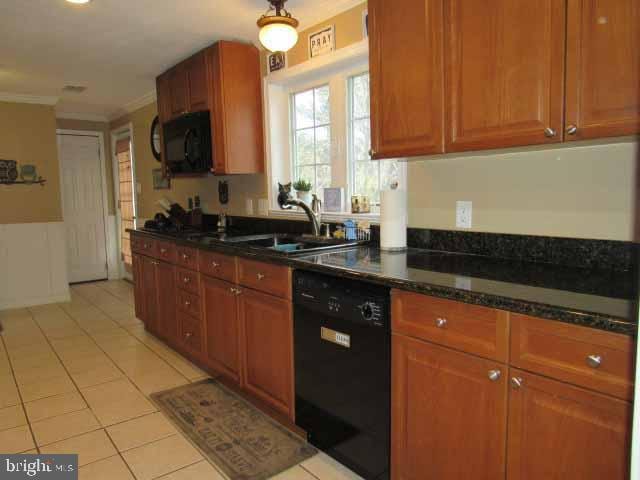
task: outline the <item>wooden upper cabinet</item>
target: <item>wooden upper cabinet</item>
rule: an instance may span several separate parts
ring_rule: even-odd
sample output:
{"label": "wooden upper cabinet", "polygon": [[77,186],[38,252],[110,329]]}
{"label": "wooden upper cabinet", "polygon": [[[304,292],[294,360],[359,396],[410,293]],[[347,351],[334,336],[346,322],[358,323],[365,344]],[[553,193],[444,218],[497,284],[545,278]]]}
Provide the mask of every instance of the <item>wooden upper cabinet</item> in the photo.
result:
{"label": "wooden upper cabinet", "polygon": [[170,92],[169,76],[168,72],[157,77],[156,81],[157,103],[158,113],[160,124],[164,124],[172,118],[171,91]]}
{"label": "wooden upper cabinet", "polygon": [[439,153],[443,153],[443,4],[442,0],[404,0],[401,5],[387,0],[369,0],[370,41],[371,134],[372,158],[379,159]]}
{"label": "wooden upper cabinet", "polygon": [[509,405],[508,450],[508,480],[569,479],[592,480],[627,480],[629,473],[630,431],[632,407],[629,403],[539,376],[513,369],[510,378],[519,380],[520,387],[511,388]]}
{"label": "wooden upper cabinet", "polygon": [[576,140],[636,134],[640,131],[640,0],[569,0],[568,7],[566,113],[566,140]]}
{"label": "wooden upper cabinet", "polygon": [[[427,479],[450,480],[474,479],[481,480],[505,480],[505,452],[507,421],[507,367],[502,364],[399,335],[394,334],[392,342],[392,478],[396,480],[422,480]],[[550,477],[540,476],[538,480]]]}
{"label": "wooden upper cabinet", "polygon": [[204,111],[208,109],[208,85],[206,59],[204,52],[200,52],[185,62],[185,68],[187,72],[188,86],[189,112],[193,112]]}
{"label": "wooden upper cabinet", "polygon": [[264,172],[264,153],[262,91],[262,79],[258,49],[253,45],[227,41],[220,41],[206,51],[212,80],[211,91],[211,105],[212,137],[214,148],[214,171],[215,175],[260,173]]}
{"label": "wooden upper cabinet", "polygon": [[224,281],[202,276],[201,287],[202,308],[205,326],[206,362],[208,366],[217,372],[240,384],[240,331],[238,317],[238,302],[234,285]]}
{"label": "wooden upper cabinet", "polygon": [[170,95],[170,110],[171,118],[175,118],[188,112],[189,106],[188,74],[184,64],[180,64],[167,72]]}
{"label": "wooden upper cabinet", "polygon": [[445,36],[447,97],[445,106],[446,116],[446,148],[448,152],[497,148],[562,142],[565,33],[565,0],[447,0],[445,12]]}

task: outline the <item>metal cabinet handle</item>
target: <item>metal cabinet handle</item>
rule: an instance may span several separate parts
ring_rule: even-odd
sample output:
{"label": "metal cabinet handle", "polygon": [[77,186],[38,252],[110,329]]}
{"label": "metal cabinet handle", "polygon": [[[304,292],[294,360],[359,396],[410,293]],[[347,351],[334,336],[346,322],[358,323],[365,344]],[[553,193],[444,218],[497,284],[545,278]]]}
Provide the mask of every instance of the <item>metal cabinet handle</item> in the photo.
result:
{"label": "metal cabinet handle", "polygon": [[187,284],[188,283],[190,282],[190,278],[185,276],[183,279],[183,283]]}
{"label": "metal cabinet handle", "polygon": [[595,369],[600,367],[602,363],[602,357],[599,355],[590,355],[586,357],[586,362],[588,366]]}
{"label": "metal cabinet handle", "polygon": [[193,334],[192,332],[189,332],[185,333],[185,338],[189,339],[190,338],[194,335]]}
{"label": "metal cabinet handle", "polygon": [[445,328],[447,324],[447,319],[445,318],[437,318],[435,322],[437,328]]}
{"label": "metal cabinet handle", "polygon": [[372,149],[370,149],[369,152],[368,151],[370,157],[372,158],[377,154],[376,150]]}
{"label": "metal cabinet handle", "polygon": [[230,287],[230,290],[229,288],[230,293],[235,294],[236,294],[237,289],[234,287]]}
{"label": "metal cabinet handle", "polygon": [[145,243],[144,242],[143,247],[144,249],[148,249],[149,248],[149,244]]}
{"label": "metal cabinet handle", "polygon": [[185,300],[184,303],[184,305],[188,307],[189,305],[190,307],[191,303],[189,300]]}
{"label": "metal cabinet handle", "polygon": [[494,370],[489,370],[488,375],[489,380],[494,381],[494,382],[500,379],[501,375],[501,371],[497,369],[492,369]]}
{"label": "metal cabinet handle", "polygon": [[182,259],[185,260],[187,260],[189,257],[189,255],[185,253],[182,254]]}
{"label": "metal cabinet handle", "polygon": [[523,385],[523,379],[520,377],[512,377],[511,382],[512,387],[515,389],[520,389]]}
{"label": "metal cabinet handle", "polygon": [[577,133],[578,129],[576,125],[569,125],[566,130],[566,133],[569,135],[574,135]]}
{"label": "metal cabinet handle", "polygon": [[257,275],[256,276],[258,280],[263,280],[265,277],[265,275],[261,273],[257,273]]}
{"label": "metal cabinet handle", "polygon": [[163,254],[167,253],[167,249],[165,248],[161,248],[160,251],[161,254]]}
{"label": "metal cabinet handle", "polygon": [[552,129],[554,128],[547,127],[544,131],[545,136],[549,138],[552,138],[556,136],[556,130]]}
{"label": "metal cabinet handle", "polygon": [[213,261],[212,260],[211,265],[213,268],[217,268],[221,265],[215,261]]}

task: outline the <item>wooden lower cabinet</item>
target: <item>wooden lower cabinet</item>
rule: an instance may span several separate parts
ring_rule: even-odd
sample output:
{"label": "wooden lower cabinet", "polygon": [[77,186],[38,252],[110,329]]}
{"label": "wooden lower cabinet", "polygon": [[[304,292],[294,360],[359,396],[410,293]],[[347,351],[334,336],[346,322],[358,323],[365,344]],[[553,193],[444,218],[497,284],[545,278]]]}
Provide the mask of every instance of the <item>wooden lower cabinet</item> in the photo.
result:
{"label": "wooden lower cabinet", "polygon": [[287,300],[244,288],[238,297],[239,317],[242,329],[243,385],[248,392],[292,418],[294,414],[293,369],[293,323],[291,303]]}
{"label": "wooden lower cabinet", "polygon": [[147,330],[154,334],[158,334],[158,315],[157,292],[157,284],[156,267],[160,262],[145,256],[141,256],[141,279],[142,309],[144,314],[142,319]]}
{"label": "wooden lower cabinet", "polygon": [[240,333],[238,313],[238,298],[235,292],[239,290],[233,284],[220,280],[202,276],[201,281],[201,289],[202,309],[205,321],[206,364],[215,371],[230,378],[239,384],[241,380],[240,355]]}
{"label": "wooden lower cabinet", "polygon": [[178,335],[178,328],[176,318],[176,296],[174,295],[175,289],[175,267],[171,264],[160,261],[156,263],[156,288],[157,310],[157,322],[156,329],[159,336],[170,343],[174,342]]}
{"label": "wooden lower cabinet", "polygon": [[624,480],[628,478],[632,407],[630,403],[520,370],[511,369],[512,386],[510,393],[508,439],[508,480],[560,480],[569,479],[592,480]]}
{"label": "wooden lower cabinet", "polygon": [[504,479],[507,409],[507,367],[497,362],[483,359],[394,333],[392,344],[392,478],[399,480],[422,480],[427,479],[450,480],[480,479],[493,480]]}
{"label": "wooden lower cabinet", "polygon": [[[134,286],[134,299],[135,317],[144,322],[145,322],[144,303],[143,271],[143,262],[144,257],[138,254],[134,253],[132,255],[132,270]],[[134,240],[132,237],[132,244]]]}

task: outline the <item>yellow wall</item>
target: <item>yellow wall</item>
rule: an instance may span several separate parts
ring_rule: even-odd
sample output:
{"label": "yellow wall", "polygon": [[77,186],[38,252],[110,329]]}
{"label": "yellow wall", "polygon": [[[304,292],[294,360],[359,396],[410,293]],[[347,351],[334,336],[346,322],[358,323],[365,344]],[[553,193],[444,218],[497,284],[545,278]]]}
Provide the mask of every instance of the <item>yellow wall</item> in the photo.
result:
{"label": "yellow wall", "polygon": [[[157,104],[153,103],[113,122],[110,128],[115,128],[130,122],[133,124],[134,136],[134,152],[136,167],[136,179],[141,189],[138,195],[138,216],[145,219],[152,218],[160,209],[155,202],[164,196],[186,208],[188,196],[200,195],[203,208],[206,213],[214,213],[225,212],[231,214],[241,215],[245,214],[245,198],[253,198],[256,212],[258,198],[266,198],[267,192],[266,180],[264,175],[243,175],[224,177],[185,178],[171,179],[171,190],[153,190],[152,170],[160,167],[160,163],[153,157],[149,142],[149,135],[151,123],[157,114]],[[218,180],[227,180],[229,184],[230,201],[228,205],[222,207],[218,201]]]}
{"label": "yellow wall", "polygon": [[56,121],[54,108],[50,106],[0,102],[0,159],[17,160],[19,165],[32,164],[36,166],[37,173],[48,181],[44,187],[36,185],[0,185],[0,224],[53,222],[62,221],[59,172],[56,137]]}
{"label": "yellow wall", "polygon": [[363,13],[367,8],[367,3],[365,2],[325,21],[300,32],[299,37],[299,42],[287,54],[287,66],[293,66],[303,62],[309,59],[309,35],[325,27],[333,25],[334,26],[336,49],[345,47],[362,40],[364,38],[362,24],[362,17]]}
{"label": "yellow wall", "polygon": [[83,131],[97,131],[102,133],[104,138],[104,149],[105,147],[104,157],[106,162],[107,190],[107,204],[109,216],[115,214],[113,174],[113,160],[111,154],[111,147],[109,123],[105,122],[99,122],[57,118],[57,128],[61,129]]}

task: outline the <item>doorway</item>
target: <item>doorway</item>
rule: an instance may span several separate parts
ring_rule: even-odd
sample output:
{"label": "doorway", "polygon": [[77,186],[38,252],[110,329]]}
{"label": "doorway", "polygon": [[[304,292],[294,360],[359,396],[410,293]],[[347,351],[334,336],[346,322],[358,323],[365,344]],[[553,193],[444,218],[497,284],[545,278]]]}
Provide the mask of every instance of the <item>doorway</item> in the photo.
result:
{"label": "doorway", "polygon": [[119,256],[121,276],[132,281],[132,255],[130,245],[130,236],[126,229],[135,229],[137,225],[137,205],[136,196],[135,163],[133,151],[133,138],[131,125],[128,125],[111,133],[114,168],[114,190],[116,201],[116,217],[119,242]]}
{"label": "doorway", "polygon": [[79,132],[58,130],[57,134],[58,152],[60,168],[62,204],[67,246],[67,262],[69,283],[75,283],[108,279],[107,242],[107,212],[106,179],[103,136],[101,132]]}

